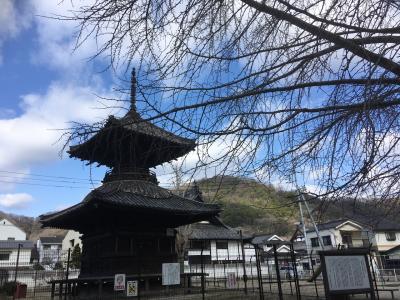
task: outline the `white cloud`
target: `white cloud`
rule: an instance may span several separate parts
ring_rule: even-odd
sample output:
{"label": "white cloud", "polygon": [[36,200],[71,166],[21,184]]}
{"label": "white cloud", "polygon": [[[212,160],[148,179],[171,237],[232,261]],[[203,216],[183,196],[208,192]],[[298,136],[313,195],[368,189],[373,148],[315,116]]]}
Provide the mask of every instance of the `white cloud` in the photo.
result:
{"label": "white cloud", "polygon": [[0,0],[0,61],[0,65],[2,61],[1,49],[2,51],[2,46],[7,39],[14,38],[24,29],[28,27],[31,23],[32,18],[31,11],[31,1],[11,0]]}
{"label": "white cloud", "polygon": [[[97,51],[97,44],[94,38],[88,39],[76,49],[76,44],[79,25],[78,21],[68,20],[58,20],[50,17],[59,16],[71,16],[73,11],[93,1],[88,0],[79,2],[79,6],[75,7],[73,1],[60,1],[34,0],[34,9],[36,14],[35,21],[38,35],[37,39],[39,45],[38,50],[32,53],[32,62],[47,66],[58,71],[66,72],[69,77],[73,76],[82,80],[94,72],[88,66],[87,62]],[[96,62],[100,61],[103,57],[97,57]]]}
{"label": "white cloud", "polygon": [[0,205],[6,208],[21,209],[26,208],[29,203],[33,201],[33,197],[29,194],[25,193],[15,193],[13,194],[0,194]]}
{"label": "white cloud", "polygon": [[[35,165],[48,163],[59,159],[59,151],[62,149],[63,141],[58,141],[64,132],[62,129],[68,128],[71,124],[69,122],[73,121],[89,123],[105,119],[111,111],[107,109],[95,109],[102,107],[96,94],[111,97],[113,96],[106,90],[99,87],[79,86],[62,83],[53,83],[48,89],[45,94],[29,94],[22,97],[21,107],[24,111],[20,116],[7,119],[0,119],[0,170],[4,170],[18,172],[26,172]],[[2,184],[0,190],[9,190],[9,186]],[[112,107],[114,103],[109,103]]]}

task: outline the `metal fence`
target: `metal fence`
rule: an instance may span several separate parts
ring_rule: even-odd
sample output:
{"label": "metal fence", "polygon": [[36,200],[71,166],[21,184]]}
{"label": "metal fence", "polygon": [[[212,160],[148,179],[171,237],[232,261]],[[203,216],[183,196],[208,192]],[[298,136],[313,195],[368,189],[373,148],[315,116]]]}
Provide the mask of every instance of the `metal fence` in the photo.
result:
{"label": "metal fence", "polygon": [[[138,282],[136,299],[264,299],[324,299],[325,295],[322,277],[319,271],[320,259],[317,253],[307,254],[296,252],[290,247],[288,251],[278,251],[274,245],[267,251],[258,249],[255,256],[246,256],[244,262],[240,257],[224,261],[210,261],[203,257],[195,263],[189,263],[188,259],[183,264],[180,277],[180,284],[169,286],[162,285],[162,274],[126,274],[126,281]],[[126,291],[114,291],[114,278],[108,277],[102,277],[87,279],[79,278],[79,257],[72,255],[71,250],[63,251],[56,249],[45,250],[39,255],[33,255],[32,250],[16,249],[0,253],[0,299],[123,299],[127,298]],[[400,299],[398,288],[400,284],[400,269],[382,269],[382,260],[388,258],[370,255],[370,263],[374,279],[375,288],[382,299]]]}

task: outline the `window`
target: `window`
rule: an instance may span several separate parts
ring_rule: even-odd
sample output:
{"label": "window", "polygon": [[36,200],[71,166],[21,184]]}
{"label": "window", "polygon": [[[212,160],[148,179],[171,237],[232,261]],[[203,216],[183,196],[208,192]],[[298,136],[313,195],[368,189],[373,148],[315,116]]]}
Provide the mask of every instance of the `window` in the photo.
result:
{"label": "window", "polygon": [[13,241],[16,239],[14,237],[8,237],[8,239],[6,240]]}
{"label": "window", "polygon": [[10,256],[10,253],[0,253],[0,261],[8,261]]}
{"label": "window", "polygon": [[311,238],[311,246],[314,247],[319,247],[319,242],[318,238]]}
{"label": "window", "polygon": [[385,234],[387,242],[388,241],[394,241],[396,240],[396,236],[395,232],[386,232]]}
{"label": "window", "polygon": [[342,234],[342,242],[350,247],[352,247],[353,243],[352,242],[352,238],[351,234],[347,233],[343,233],[345,234]]}
{"label": "window", "polygon": [[73,239],[71,239],[70,242],[71,247],[74,247],[75,245],[75,240]]}
{"label": "window", "polygon": [[217,241],[216,244],[216,248],[219,249],[228,249],[228,242],[226,241]]}
{"label": "window", "polygon": [[323,240],[323,244],[326,246],[330,246],[332,245],[331,236],[324,236],[322,238]]}
{"label": "window", "polygon": [[193,240],[191,241],[190,242],[190,248],[192,249],[196,249],[200,250],[202,249],[206,250],[210,249],[210,241],[202,240]]}

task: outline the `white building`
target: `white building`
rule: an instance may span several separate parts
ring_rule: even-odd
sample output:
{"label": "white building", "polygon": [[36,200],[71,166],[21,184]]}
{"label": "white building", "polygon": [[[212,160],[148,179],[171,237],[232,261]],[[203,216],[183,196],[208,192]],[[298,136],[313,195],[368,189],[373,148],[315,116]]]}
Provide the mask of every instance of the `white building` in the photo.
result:
{"label": "white building", "polygon": [[54,236],[52,237],[40,237],[37,243],[37,247],[39,254],[39,262],[46,267],[47,265],[51,268],[54,267],[54,264],[62,260],[64,253],[62,249],[63,236]]}
{"label": "white building", "polygon": [[[262,248],[264,252],[268,252],[272,250],[273,250],[273,244],[275,244],[281,242],[285,242],[285,240],[277,235],[273,234],[264,234],[260,235],[257,235],[253,237],[252,241],[251,241],[253,245],[257,245],[258,247]],[[286,245],[282,244],[284,245],[278,245],[277,248],[277,253],[286,253],[290,252],[290,248]]]}
{"label": "white building", "polygon": [[30,265],[31,261],[31,252],[33,248],[33,242],[29,241],[26,241],[26,233],[17,226],[10,221],[6,219],[2,219],[0,222],[0,267],[5,268],[10,268],[15,267],[17,262],[18,252],[19,247],[19,252],[18,265],[21,267],[26,267]]}
{"label": "white building", "polygon": [[308,230],[306,235],[307,239],[307,243],[312,251],[315,252],[321,250],[328,250],[337,248],[340,245],[349,248],[354,248],[369,247],[370,243],[374,244],[374,234],[369,228],[353,220],[347,219],[340,219],[324,223],[318,224],[317,226],[319,233],[319,239],[316,231],[313,229]]}
{"label": "white building", "polygon": [[4,219],[0,220],[0,240],[15,240],[19,241],[26,240],[26,233],[17,226],[8,220],[7,219]]}
{"label": "white building", "polygon": [[[27,267],[31,265],[31,252],[34,245],[32,241],[17,241],[10,240],[6,241],[0,241],[0,268],[15,268],[17,261],[18,257],[18,267]],[[19,249],[19,258],[18,255],[18,247]]]}
{"label": "white building", "polygon": [[210,222],[206,221],[197,223],[191,225],[189,235],[188,264],[200,264],[202,261],[204,264],[217,263],[228,263],[240,261],[242,260],[242,251],[240,234],[236,231],[223,224],[219,219],[217,219]]}
{"label": "white building", "polygon": [[73,230],[69,230],[62,241],[62,250],[64,251],[68,251],[68,249],[69,249],[73,250],[76,245],[80,245],[79,246],[82,250],[82,245],[81,236],[83,235],[78,232]]}

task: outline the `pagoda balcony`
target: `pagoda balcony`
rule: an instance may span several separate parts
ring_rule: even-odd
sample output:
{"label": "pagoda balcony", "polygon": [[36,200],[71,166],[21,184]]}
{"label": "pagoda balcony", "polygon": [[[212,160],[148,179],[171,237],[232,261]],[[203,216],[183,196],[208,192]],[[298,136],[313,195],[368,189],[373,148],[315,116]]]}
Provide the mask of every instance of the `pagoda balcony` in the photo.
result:
{"label": "pagoda balcony", "polygon": [[107,182],[123,180],[137,180],[148,181],[153,183],[158,184],[158,181],[155,172],[148,169],[141,169],[137,168],[133,171],[128,171],[124,170],[118,171],[114,169],[107,172],[106,173],[103,180],[103,183]]}

